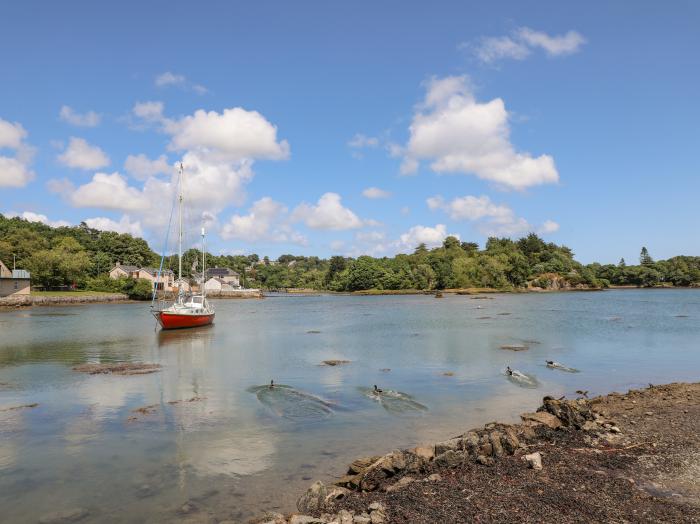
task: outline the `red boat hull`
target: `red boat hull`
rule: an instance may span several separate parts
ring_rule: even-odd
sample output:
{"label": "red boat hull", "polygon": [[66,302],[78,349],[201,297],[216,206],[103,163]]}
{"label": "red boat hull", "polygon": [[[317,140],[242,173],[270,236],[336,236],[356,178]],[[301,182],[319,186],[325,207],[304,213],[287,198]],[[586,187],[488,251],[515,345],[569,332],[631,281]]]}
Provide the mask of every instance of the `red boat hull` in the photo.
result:
{"label": "red boat hull", "polygon": [[180,314],[161,311],[157,314],[157,318],[160,324],[163,329],[179,329],[197,327],[208,325],[213,322],[215,314],[213,313],[209,314],[195,315]]}

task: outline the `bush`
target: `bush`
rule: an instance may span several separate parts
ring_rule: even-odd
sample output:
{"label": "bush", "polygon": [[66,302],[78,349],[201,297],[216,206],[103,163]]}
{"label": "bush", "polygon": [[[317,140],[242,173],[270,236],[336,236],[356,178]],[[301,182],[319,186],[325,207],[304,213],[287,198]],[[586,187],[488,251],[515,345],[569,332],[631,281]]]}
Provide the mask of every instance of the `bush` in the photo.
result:
{"label": "bush", "polygon": [[152,297],[153,285],[149,280],[143,279],[133,279],[124,277],[117,279],[113,279],[108,276],[101,276],[93,278],[87,279],[86,286],[86,290],[120,293],[126,294],[130,299],[137,300],[148,300]]}

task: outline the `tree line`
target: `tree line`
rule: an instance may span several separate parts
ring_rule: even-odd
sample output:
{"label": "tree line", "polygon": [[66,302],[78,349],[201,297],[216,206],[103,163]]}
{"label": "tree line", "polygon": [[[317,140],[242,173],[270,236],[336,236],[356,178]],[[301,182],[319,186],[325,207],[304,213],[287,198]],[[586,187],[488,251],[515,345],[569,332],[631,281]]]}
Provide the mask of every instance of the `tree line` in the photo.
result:
{"label": "tree line", "polygon": [[[239,272],[243,286],[267,289],[304,288],[335,291],[392,290],[433,290],[463,288],[490,288],[502,290],[514,290],[528,287],[603,288],[611,285],[652,286],[700,286],[700,257],[680,256],[655,262],[645,247],[641,250],[639,265],[627,265],[623,259],[617,264],[580,264],[569,247],[545,241],[533,233],[519,239],[489,237],[482,250],[476,242],[461,242],[455,237],[447,237],[441,246],[429,249],[422,243],[412,253],[380,258],[365,256],[354,258],[335,256],[326,259],[286,254],[272,260],[256,255],[207,255],[208,266],[227,267]],[[0,259],[9,265],[15,256],[17,267],[29,270],[32,276],[32,285],[52,289],[64,287],[116,291],[145,295],[148,288],[143,284],[136,290],[134,282],[114,282],[106,275],[117,262],[127,265],[159,267],[160,258],[143,239],[88,227],[84,222],[77,226],[56,228],[16,217],[8,218],[0,215]],[[188,278],[200,271],[201,251],[191,248],[183,254],[183,275]],[[164,258],[164,269],[177,270],[177,259],[174,254]]]}

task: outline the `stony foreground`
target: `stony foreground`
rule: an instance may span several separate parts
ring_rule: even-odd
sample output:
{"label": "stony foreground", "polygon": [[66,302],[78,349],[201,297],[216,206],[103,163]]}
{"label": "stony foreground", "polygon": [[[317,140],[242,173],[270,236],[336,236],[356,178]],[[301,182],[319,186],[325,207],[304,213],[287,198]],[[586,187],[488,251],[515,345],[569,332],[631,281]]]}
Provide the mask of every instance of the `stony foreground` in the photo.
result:
{"label": "stony foreground", "polygon": [[278,524],[350,524],[468,522],[700,522],[700,383],[654,386],[621,394],[616,393],[592,399],[558,400],[546,396],[537,412],[522,414],[523,423],[514,425],[492,423],[436,445],[392,452],[388,455],[358,459],[349,466],[348,474],[330,486],[316,481],[298,501],[299,514],[285,516],[271,512],[254,521]]}

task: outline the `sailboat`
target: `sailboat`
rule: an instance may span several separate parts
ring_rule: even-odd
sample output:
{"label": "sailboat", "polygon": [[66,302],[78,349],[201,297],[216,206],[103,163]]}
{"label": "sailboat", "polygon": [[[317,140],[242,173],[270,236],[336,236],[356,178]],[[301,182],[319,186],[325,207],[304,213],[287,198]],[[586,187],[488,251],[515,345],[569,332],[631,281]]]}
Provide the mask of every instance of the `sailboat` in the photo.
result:
{"label": "sailboat", "polygon": [[183,229],[183,168],[181,163],[179,172],[178,217],[179,232],[178,237],[178,261],[177,298],[169,305],[163,305],[163,307],[152,307],[152,313],[163,329],[177,329],[198,327],[212,324],[215,316],[214,307],[207,301],[205,288],[206,266],[205,231],[202,227],[202,274],[200,294],[192,294],[189,287],[182,277],[182,251]]}

